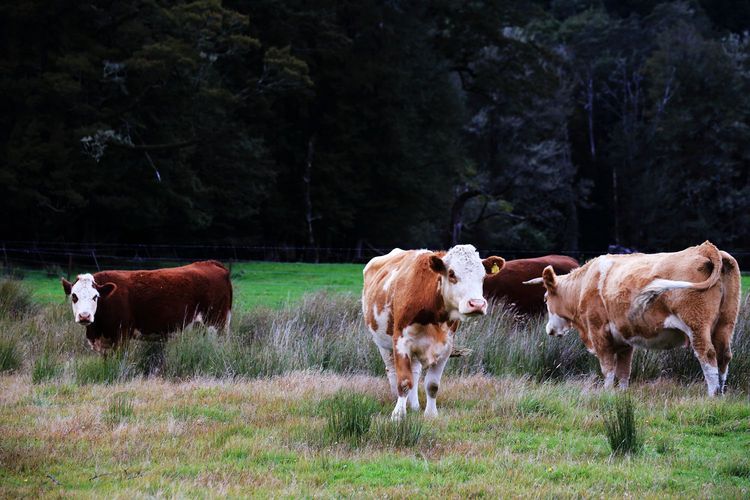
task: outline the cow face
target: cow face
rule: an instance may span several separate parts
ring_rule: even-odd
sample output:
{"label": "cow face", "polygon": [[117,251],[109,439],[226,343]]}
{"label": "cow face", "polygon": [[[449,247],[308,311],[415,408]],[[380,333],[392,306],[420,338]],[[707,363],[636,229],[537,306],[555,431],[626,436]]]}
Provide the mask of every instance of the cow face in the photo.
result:
{"label": "cow face", "polygon": [[66,295],[71,295],[71,303],[75,321],[82,325],[87,326],[94,323],[98,302],[101,298],[105,298],[113,293],[116,288],[115,283],[106,283],[102,285],[98,285],[91,274],[83,274],[78,276],[76,281],[72,284],[63,278],[62,283]]}
{"label": "cow face", "polygon": [[443,259],[436,255],[431,256],[430,265],[433,270],[440,274],[440,288],[446,308],[453,320],[464,319],[468,316],[485,314],[487,309],[487,302],[483,296],[483,282],[486,275],[499,272],[505,262],[502,258],[493,256],[482,260],[473,245],[459,245],[450,249]]}
{"label": "cow face", "polygon": [[571,320],[571,315],[564,303],[559,293],[557,277],[552,266],[547,266],[543,271],[543,275],[540,279],[528,281],[524,284],[536,284],[541,282],[546,289],[545,300],[548,312],[548,321],[546,327],[547,334],[560,337],[565,335],[573,326]]}

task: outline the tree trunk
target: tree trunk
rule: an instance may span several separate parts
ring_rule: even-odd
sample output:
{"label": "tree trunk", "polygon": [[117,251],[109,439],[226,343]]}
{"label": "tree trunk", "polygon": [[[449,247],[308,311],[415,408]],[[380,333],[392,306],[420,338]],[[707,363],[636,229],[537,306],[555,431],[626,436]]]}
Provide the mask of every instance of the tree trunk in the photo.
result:
{"label": "tree trunk", "polygon": [[590,152],[592,160],[595,160],[596,156],[596,148],[594,134],[594,98],[593,75],[589,72],[587,80],[586,99],[585,108],[587,112],[588,125],[588,129]]}
{"label": "tree trunk", "polygon": [[311,186],[315,138],[315,134],[313,134],[309,137],[303,181],[305,186],[304,193],[305,213],[308,235],[308,244],[315,252],[315,262],[319,260],[317,251],[315,248],[315,238],[312,224],[315,218],[313,215],[313,208],[311,198]]}
{"label": "tree trunk", "polygon": [[460,239],[462,226],[462,218],[463,210],[467,202],[471,199],[482,194],[482,192],[474,189],[475,190],[467,190],[463,192],[455,199],[451,208],[450,224],[448,230],[446,240],[446,248],[450,248],[458,243]]}

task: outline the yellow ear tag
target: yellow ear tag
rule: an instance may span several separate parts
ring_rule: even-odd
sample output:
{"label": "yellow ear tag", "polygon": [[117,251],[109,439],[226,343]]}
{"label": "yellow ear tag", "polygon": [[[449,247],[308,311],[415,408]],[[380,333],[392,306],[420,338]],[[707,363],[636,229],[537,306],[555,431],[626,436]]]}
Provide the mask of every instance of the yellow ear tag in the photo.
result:
{"label": "yellow ear tag", "polygon": [[491,274],[495,274],[499,272],[500,270],[499,266],[495,263],[492,267],[491,270]]}

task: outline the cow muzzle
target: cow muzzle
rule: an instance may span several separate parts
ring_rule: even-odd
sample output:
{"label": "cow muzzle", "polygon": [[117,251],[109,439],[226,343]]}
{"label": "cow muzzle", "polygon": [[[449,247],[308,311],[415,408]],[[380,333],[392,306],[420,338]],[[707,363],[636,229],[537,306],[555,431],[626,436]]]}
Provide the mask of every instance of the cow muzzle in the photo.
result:
{"label": "cow muzzle", "polygon": [[79,313],[77,316],[76,322],[84,326],[87,326],[93,323],[93,318],[91,314],[89,313]]}
{"label": "cow muzzle", "polygon": [[482,315],[486,314],[487,308],[487,301],[483,299],[469,299],[466,303],[464,312],[460,310],[461,314],[472,316],[478,315]]}

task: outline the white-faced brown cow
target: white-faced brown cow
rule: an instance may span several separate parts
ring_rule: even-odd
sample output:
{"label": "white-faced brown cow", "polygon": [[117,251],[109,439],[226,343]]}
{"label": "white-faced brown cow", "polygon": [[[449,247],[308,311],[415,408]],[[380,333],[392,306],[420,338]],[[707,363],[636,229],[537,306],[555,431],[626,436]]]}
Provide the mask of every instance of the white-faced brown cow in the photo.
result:
{"label": "white-faced brown cow", "polygon": [[196,322],[219,328],[228,328],[231,316],[232,296],[232,287],[228,270],[217,261],[203,261],[180,267],[145,271],[104,271],[93,274],[81,274],[73,284],[62,278],[62,284],[66,295],[70,295],[75,322],[85,326],[87,339],[92,349],[103,354],[110,349],[131,338],[150,340],[164,339],[167,334],[182,329],[188,324]]}
{"label": "white-faced brown cow", "polygon": [[427,368],[425,387],[427,400],[425,416],[437,416],[436,399],[442,373],[453,348],[453,335],[461,320],[486,313],[487,303],[482,294],[483,281],[486,274],[500,271],[505,261],[499,257],[491,257],[481,260],[473,245],[457,245],[446,253],[423,250],[405,251],[397,248],[384,256],[373,258],[364,269],[364,284],[362,302],[365,321],[384,361],[391,389],[397,401],[391,417],[397,420],[406,414],[407,399],[412,410],[419,410],[418,384],[423,366]]}
{"label": "white-faced brown cow", "polygon": [[571,327],[576,328],[589,351],[598,357],[605,380],[605,387],[612,387],[616,376],[621,387],[627,387],[630,374],[633,348],[665,349],[690,345],[701,365],[710,396],[723,391],[731,357],[731,343],[739,309],[740,293],[740,273],[736,260],[726,252],[720,251],[709,242],[676,253],[605,255],[594,259],[565,276],[556,276],[551,266],[544,269],[543,276],[527,283],[543,283],[547,291],[546,297],[549,316],[546,328],[548,334],[561,336]]}

